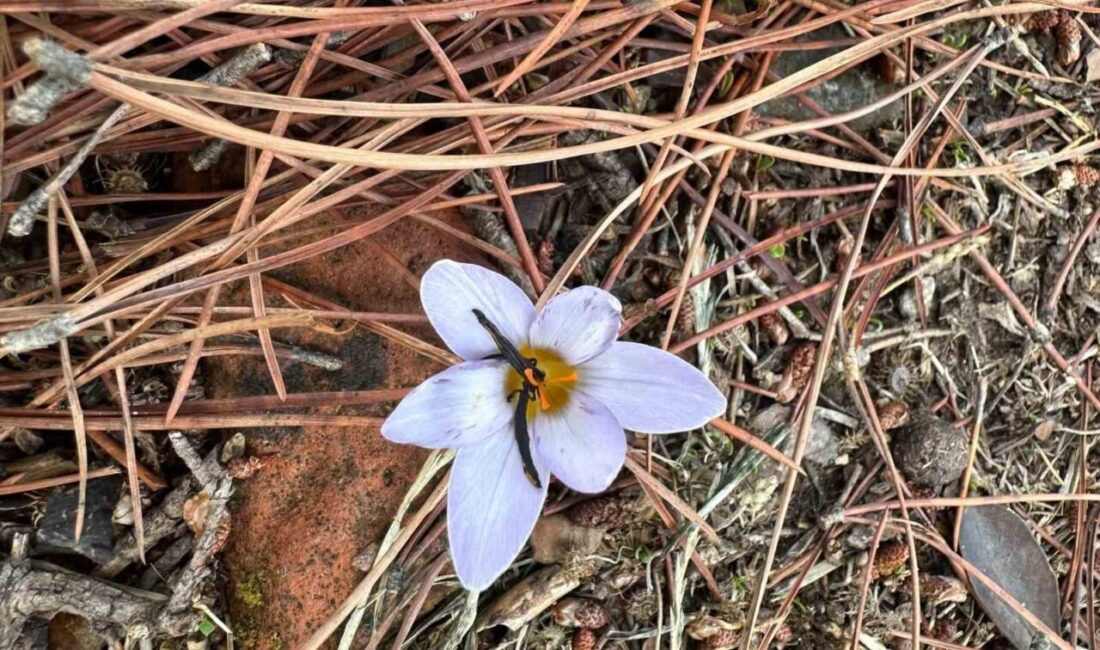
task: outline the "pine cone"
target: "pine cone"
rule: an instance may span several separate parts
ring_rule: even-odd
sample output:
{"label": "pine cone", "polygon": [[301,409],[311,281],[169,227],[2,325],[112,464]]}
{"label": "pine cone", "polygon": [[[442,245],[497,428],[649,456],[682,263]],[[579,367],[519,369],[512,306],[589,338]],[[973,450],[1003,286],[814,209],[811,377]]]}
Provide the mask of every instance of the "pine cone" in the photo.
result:
{"label": "pine cone", "polygon": [[1090,187],[1100,182],[1100,171],[1095,168],[1088,165],[1078,163],[1072,166],[1072,171],[1078,185],[1085,187]]}
{"label": "pine cone", "polygon": [[793,350],[790,356],[783,376],[776,389],[778,402],[787,403],[795,399],[808,384],[812,373],[816,354],[816,344],[812,342],[806,342],[801,344]]}
{"label": "pine cone", "polygon": [[740,635],[736,630],[722,630],[706,639],[703,646],[708,650],[731,650],[737,647],[739,641]]}
{"label": "pine cone", "polygon": [[1021,26],[1025,31],[1034,32],[1046,32],[1058,26],[1063,20],[1063,16],[1061,11],[1044,11],[1046,12],[1036,13],[1027,18],[1021,20]]}
{"label": "pine cone", "polygon": [[1053,30],[1058,47],[1057,52],[1058,63],[1064,67],[1068,67],[1077,61],[1081,55],[1082,30],[1076,21],[1067,15]]}
{"label": "pine cone", "polygon": [[656,616],[658,609],[658,605],[656,597],[654,593],[644,588],[638,588],[629,593],[627,597],[626,612],[633,618],[639,621],[650,621]]}
{"label": "pine cone", "polygon": [[685,293],[678,315],[677,313],[676,331],[685,336],[690,336],[696,332],[696,313],[693,293],[689,291]]}
{"label": "pine cone", "polygon": [[904,424],[908,421],[908,409],[905,403],[900,401],[888,401],[878,406],[878,412],[879,420],[883,430],[890,430],[898,427]]}
{"label": "pine cone", "polygon": [[685,627],[685,631],[688,636],[697,640],[704,641],[712,637],[727,633],[736,633],[739,629],[739,627],[723,619],[713,616],[703,615],[692,619]]}
{"label": "pine cone", "polygon": [[597,559],[589,557],[571,557],[562,563],[563,571],[563,575],[576,580],[583,581],[596,575],[599,571],[600,567],[600,563]]}
{"label": "pine cone", "polygon": [[598,638],[594,630],[587,628],[577,628],[572,636],[571,645],[572,650],[595,650]]}
{"label": "pine cone", "polygon": [[768,336],[775,345],[782,345],[788,340],[789,334],[787,327],[782,318],[778,314],[771,312],[760,317],[760,327]]}
{"label": "pine cone", "polygon": [[597,629],[606,625],[609,621],[609,615],[603,605],[596,601],[580,598],[564,598],[556,603],[552,609],[552,616],[557,624],[569,627],[579,627]]}
{"label": "pine cone", "polygon": [[956,639],[959,633],[957,624],[954,621],[945,619],[938,619],[932,623],[927,632],[930,638],[945,642],[950,642]]}
{"label": "pine cone", "polygon": [[936,604],[948,602],[965,602],[968,597],[968,592],[966,587],[962,582],[955,578],[947,576],[921,573],[919,581],[921,596],[930,599]]}
{"label": "pine cone", "polygon": [[877,579],[892,575],[904,566],[909,558],[909,546],[904,542],[895,542],[882,545],[878,548],[872,570],[872,578]]}

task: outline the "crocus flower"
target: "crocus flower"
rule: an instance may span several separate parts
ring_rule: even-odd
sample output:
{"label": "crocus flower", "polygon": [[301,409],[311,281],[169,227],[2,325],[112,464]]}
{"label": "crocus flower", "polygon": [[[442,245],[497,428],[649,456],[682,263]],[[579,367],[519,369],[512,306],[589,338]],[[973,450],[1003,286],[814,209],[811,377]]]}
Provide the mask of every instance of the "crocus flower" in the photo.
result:
{"label": "crocus flower", "polygon": [[511,564],[526,542],[542,509],[551,473],[570,489],[591,494],[606,489],[621,470],[627,449],[624,429],[650,433],[670,433],[699,427],[725,410],[725,397],[699,370],[672,354],[646,345],[617,341],[622,306],[613,295],[592,286],[578,287],[552,298],[538,314],[523,290],[503,276],[478,266],[443,260],[433,265],[421,279],[421,299],[431,325],[462,362],[428,379],[405,397],[382,425],[382,434],[391,441],[431,448],[457,448],[448,494],[448,534],[454,567],[464,587],[483,591]]}

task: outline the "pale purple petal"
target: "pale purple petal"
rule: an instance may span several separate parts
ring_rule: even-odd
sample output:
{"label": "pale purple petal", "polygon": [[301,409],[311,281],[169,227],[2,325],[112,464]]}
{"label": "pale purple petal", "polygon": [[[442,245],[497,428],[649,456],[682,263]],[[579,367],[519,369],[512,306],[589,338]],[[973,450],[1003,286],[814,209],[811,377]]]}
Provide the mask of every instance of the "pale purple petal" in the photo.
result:
{"label": "pale purple petal", "polygon": [[447,517],[451,555],[459,579],[467,589],[479,591],[486,589],[508,568],[525,544],[540,514],[547,492],[549,477],[536,449],[532,449],[533,459],[538,470],[542,489],[534,487],[524,474],[518,448],[510,428],[505,428],[478,444],[460,449],[453,466],[449,487]]}
{"label": "pale purple petal", "polygon": [[580,492],[593,493],[605,490],[618,474],[624,462],[626,453],[626,438],[622,427],[610,410],[593,397],[572,390],[568,403],[553,412],[538,412],[531,421],[532,434],[539,453],[551,473],[572,489]]}
{"label": "pale purple petal", "polygon": [[502,275],[476,265],[458,263],[450,260],[441,260],[428,269],[421,279],[421,298],[424,309],[432,325],[450,349],[465,360],[482,359],[498,353],[498,349],[488,333],[475,316],[473,310],[479,308],[507,339],[518,346],[526,343],[530,327],[535,318],[534,308],[530,300],[520,288]]}
{"label": "pale purple petal", "polygon": [[609,409],[625,429],[649,433],[669,433],[697,428],[723,413],[726,407],[726,398],[703,373],[678,357],[654,347],[628,342],[615,342],[605,353],[593,359],[578,370],[577,389],[597,399]]}
{"label": "pale purple petal", "polygon": [[550,300],[539,314],[530,330],[530,343],[532,347],[553,350],[571,365],[578,365],[604,352],[617,337],[621,319],[621,304],[613,295],[593,286],[584,286],[573,289]]}
{"label": "pale purple petal", "polygon": [[381,430],[383,436],[391,441],[431,448],[446,448],[461,447],[482,440],[489,435],[509,426],[513,419],[513,408],[505,398],[505,385],[508,366],[504,361],[487,360],[463,363],[444,370],[418,386],[401,401],[383,424]]}

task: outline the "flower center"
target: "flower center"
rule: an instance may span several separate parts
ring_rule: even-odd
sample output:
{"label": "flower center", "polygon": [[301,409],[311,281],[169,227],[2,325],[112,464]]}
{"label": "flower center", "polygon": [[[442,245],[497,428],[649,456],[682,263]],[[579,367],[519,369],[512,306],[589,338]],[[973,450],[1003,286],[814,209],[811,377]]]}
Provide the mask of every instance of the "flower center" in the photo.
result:
{"label": "flower center", "polygon": [[526,417],[529,421],[538,411],[555,412],[568,404],[570,392],[577,380],[577,370],[568,364],[557,354],[550,350],[532,348],[524,345],[519,351],[524,358],[533,359],[544,376],[539,380],[532,369],[526,369],[523,377],[514,369],[507,373],[505,384],[506,395],[511,396],[525,388],[525,383],[535,386],[538,391],[538,399],[528,402]]}

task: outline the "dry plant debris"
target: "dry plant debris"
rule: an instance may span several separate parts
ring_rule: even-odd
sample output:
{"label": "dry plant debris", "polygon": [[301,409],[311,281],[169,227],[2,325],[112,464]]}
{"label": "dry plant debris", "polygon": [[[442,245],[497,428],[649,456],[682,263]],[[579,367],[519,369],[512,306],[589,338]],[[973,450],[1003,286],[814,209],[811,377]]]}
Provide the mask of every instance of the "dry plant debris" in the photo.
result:
{"label": "dry plant debris", "polygon": [[[164,648],[617,648],[1090,647],[1100,644],[1096,422],[1100,401],[1100,172],[1097,118],[1100,20],[1092,3],[671,0],[137,1],[0,1],[0,648],[41,647],[47,638]],[[461,591],[446,551],[447,452],[419,453],[383,442],[378,425],[410,388],[456,360],[430,330],[416,294],[425,269],[445,257],[502,271],[540,302],[579,283],[602,286],[624,303],[623,339],[664,347],[696,365],[729,397],[729,411],[703,429],[658,437],[631,435],[627,470],[594,499],[554,484],[533,543],[489,590],[476,596]],[[972,525],[995,505],[1013,518],[1010,529]],[[1035,592],[1011,578],[1049,573]]]}

